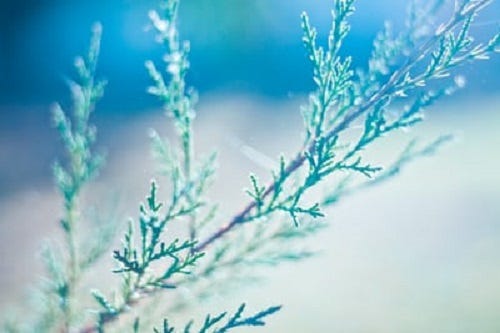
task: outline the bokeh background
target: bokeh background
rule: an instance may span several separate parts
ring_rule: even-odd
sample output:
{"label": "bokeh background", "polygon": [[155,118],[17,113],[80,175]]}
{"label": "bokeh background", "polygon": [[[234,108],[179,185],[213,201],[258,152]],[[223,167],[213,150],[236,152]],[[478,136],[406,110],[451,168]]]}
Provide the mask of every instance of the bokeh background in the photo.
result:
{"label": "bokeh background", "polygon": [[[416,162],[395,180],[343,200],[328,216],[332,226],[312,244],[323,254],[307,262],[270,271],[263,286],[244,288],[208,307],[235,307],[242,298],[255,307],[278,303],[286,304],[283,312],[271,320],[268,332],[447,332],[500,332],[498,313],[500,305],[500,151],[500,56],[461,70],[467,78],[467,88],[430,110],[427,123],[406,134],[399,134],[376,149],[381,163],[393,159],[399,147],[412,137],[433,138],[440,133],[456,132],[459,140],[436,157]],[[147,12],[155,3],[149,0],[78,1],[74,0],[4,1],[0,5],[0,312],[24,301],[27,289],[42,273],[37,252],[43,239],[56,233],[60,203],[51,182],[51,163],[62,150],[49,118],[49,106],[54,100],[69,102],[65,78],[73,74],[72,59],[87,48],[90,24],[100,20],[104,27],[100,72],[110,83],[95,116],[103,149],[107,150],[109,163],[91,194],[103,198],[111,192],[121,198],[121,214],[132,217],[154,171],[149,154],[147,132],[152,126],[168,136],[170,131],[155,99],[144,93],[149,81],[143,65],[146,59],[160,60],[161,51],[147,27]],[[190,83],[200,91],[199,117],[196,127],[200,151],[209,151],[213,145],[221,151],[219,163],[221,172],[213,190],[228,214],[240,207],[245,197],[241,192],[250,171],[263,172],[263,166],[247,158],[240,148],[243,143],[273,158],[281,152],[292,153],[301,144],[299,106],[313,87],[310,66],[301,43],[300,12],[307,10],[324,39],[329,27],[331,0],[235,0],[184,0],[181,7],[181,32],[192,44]],[[372,40],[387,19],[401,27],[407,1],[386,0],[380,1],[359,0],[344,52],[353,56],[355,67],[366,66]],[[499,29],[500,2],[495,0],[476,21],[473,30],[479,41]]]}

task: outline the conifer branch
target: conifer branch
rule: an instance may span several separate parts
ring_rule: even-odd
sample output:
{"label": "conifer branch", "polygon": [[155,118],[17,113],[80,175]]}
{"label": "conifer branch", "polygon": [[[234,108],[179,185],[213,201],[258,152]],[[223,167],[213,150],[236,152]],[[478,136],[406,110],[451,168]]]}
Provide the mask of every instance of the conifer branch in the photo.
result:
{"label": "conifer branch", "polygon": [[[325,114],[331,106],[332,97],[325,99],[326,83],[319,78],[315,80],[318,86],[320,101],[319,107],[313,107],[315,113],[320,112],[319,120],[316,125],[315,135],[307,147],[296,154],[284,169],[282,179],[273,181],[263,189],[259,200],[253,200],[227,223],[196,246],[196,251],[203,251],[210,245],[240,225],[248,221],[247,217],[258,207],[260,202],[273,194],[282,182],[288,178],[304,165],[309,156],[315,156],[319,142],[335,139],[355,121],[373,109],[386,107],[394,97],[423,85],[422,81],[426,82],[442,78],[442,71],[446,71],[453,67],[463,64],[465,60],[480,59],[495,51],[499,43],[497,34],[490,41],[487,47],[479,46],[472,50],[460,47],[448,56],[447,61],[440,60],[438,55],[433,55],[431,62],[431,69],[427,69],[425,73],[416,80],[410,78],[410,71],[437,47],[437,54],[444,53],[450,47],[448,43],[452,43],[450,37],[457,26],[464,24],[458,41],[464,40],[470,25],[470,20],[482,9],[492,1],[488,0],[466,0],[456,7],[454,13],[447,23],[440,25],[432,36],[415,49],[402,65],[391,73],[388,80],[375,92],[361,103],[350,105],[344,113],[343,119],[331,128],[322,130]],[[315,31],[310,27],[307,15],[303,13],[303,21],[304,39],[314,66],[315,77],[321,77],[321,67],[325,53],[334,55],[334,59],[326,57],[329,63],[339,64],[341,59],[335,58],[339,42],[329,45],[328,53],[315,46]],[[333,13],[334,23],[338,17],[345,19],[353,10],[353,0],[338,0]],[[334,40],[338,41],[343,39],[345,29],[337,29],[346,22],[336,22],[328,41]],[[347,158],[354,156],[355,151],[361,149],[363,145],[359,145]],[[465,55],[458,55],[459,51],[464,51]],[[440,63],[434,67],[432,63]],[[398,125],[391,129],[402,127]],[[383,133],[377,133],[377,137]],[[350,76],[348,72],[344,75]]]}

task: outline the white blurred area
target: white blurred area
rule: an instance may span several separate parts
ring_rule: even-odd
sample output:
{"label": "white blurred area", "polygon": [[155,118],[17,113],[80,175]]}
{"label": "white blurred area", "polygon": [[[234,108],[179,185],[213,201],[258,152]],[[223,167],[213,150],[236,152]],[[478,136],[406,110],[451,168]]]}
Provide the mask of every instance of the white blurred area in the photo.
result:
{"label": "white blurred area", "polygon": [[[263,270],[265,280],[214,299],[200,307],[200,312],[234,309],[244,300],[250,309],[256,311],[270,305],[284,304],[282,311],[268,320],[268,326],[261,329],[247,329],[240,332],[441,332],[499,332],[500,282],[500,130],[499,96],[442,103],[432,109],[426,122],[408,133],[400,133],[376,146],[377,161],[391,162],[409,139],[415,136],[430,140],[442,133],[458,133],[458,140],[435,157],[418,160],[403,171],[397,178],[344,199],[328,213],[329,228],[313,241],[312,247],[322,249],[318,256],[307,261]],[[196,124],[197,151],[208,153],[213,146],[219,149],[219,174],[212,193],[221,203],[223,217],[235,212],[248,200],[241,189],[247,185],[250,171],[266,176],[267,172],[238,149],[242,143],[274,158],[282,151],[289,156],[301,145],[299,100],[276,102],[248,96],[211,96],[202,99]],[[42,275],[40,260],[35,255],[43,239],[56,234],[60,202],[52,185],[10,191],[0,199],[0,313],[4,313],[14,304],[23,304],[28,288]],[[166,135],[171,129],[159,111],[148,115],[105,120],[100,132],[111,131],[104,143],[108,148],[109,163],[93,188],[91,197],[96,200],[112,193],[120,197],[125,226],[127,216],[136,216],[138,201],[143,198],[154,172],[149,152],[147,133],[151,126]],[[38,158],[37,152],[23,146],[26,164]],[[10,145],[9,151],[15,151],[16,137],[0,141]],[[31,135],[21,125],[15,135],[21,137]],[[47,141],[48,146],[60,143]]]}

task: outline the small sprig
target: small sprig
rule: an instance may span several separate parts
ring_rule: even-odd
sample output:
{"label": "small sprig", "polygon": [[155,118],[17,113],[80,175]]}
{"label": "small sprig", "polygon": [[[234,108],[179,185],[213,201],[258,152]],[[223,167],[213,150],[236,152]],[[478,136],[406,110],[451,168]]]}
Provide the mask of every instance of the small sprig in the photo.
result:
{"label": "small sprig", "polygon": [[[233,315],[229,316],[227,312],[223,312],[215,316],[207,315],[205,318],[204,322],[199,329],[193,329],[194,323],[192,320],[183,329],[183,333],[195,333],[193,332],[204,333],[210,332],[217,333],[223,333],[231,331],[236,328],[247,326],[251,326],[256,327],[261,326],[265,326],[265,318],[277,312],[281,309],[281,306],[276,306],[270,307],[253,315],[247,316],[243,315],[246,305],[244,302]],[[155,333],[176,333],[176,328],[170,325],[167,319],[164,319],[162,331],[156,328],[154,330]]]}
{"label": "small sprig", "polygon": [[100,332],[108,322],[115,319],[142,296],[164,289],[169,289],[177,287],[172,279],[179,275],[190,274],[192,269],[204,254],[193,250],[197,241],[175,239],[169,242],[164,241],[164,235],[168,225],[173,221],[188,216],[196,206],[188,207],[176,206],[176,209],[172,206],[167,209],[167,213],[162,213],[163,204],[158,202],[157,193],[158,187],[153,180],[145,203],[140,206],[138,245],[135,245],[135,234],[132,221],[123,239],[123,249],[113,251],[113,258],[118,262],[118,268],[113,271],[122,275],[123,283],[121,300],[116,305],[109,301],[98,291],[93,291],[93,296],[102,309],[98,313],[98,323],[95,330]]}
{"label": "small sprig", "polygon": [[329,113],[330,109],[344,97],[350,89],[352,84],[351,79],[353,75],[351,68],[351,60],[350,56],[343,60],[339,57],[339,52],[341,48],[343,41],[348,34],[350,27],[347,22],[347,18],[354,13],[354,0],[343,0],[339,1],[335,1],[332,13],[332,24],[328,38],[328,45],[326,49],[316,44],[317,32],[310,24],[308,14],[302,13],[302,28],[304,32],[303,41],[310,59],[313,64],[313,79],[318,88],[317,93],[310,95],[310,106],[302,109],[306,130],[306,144],[312,139],[319,137],[327,124],[333,122],[332,118],[339,118],[344,110],[340,110],[335,114]]}
{"label": "small sprig", "polygon": [[[80,192],[82,186],[96,175],[103,162],[103,156],[92,151],[96,138],[96,128],[88,122],[94,108],[95,104],[103,95],[106,81],[96,81],[94,77],[99,53],[102,29],[100,24],[96,24],[93,28],[93,35],[91,40],[89,53],[86,58],[78,57],[74,62],[79,76],[77,81],[69,81],[73,102],[71,117],[67,115],[59,104],[55,104],[53,108],[53,122],[61,137],[68,157],[67,167],[63,167],[58,161],[54,166],[55,183],[63,195],[67,206],[71,206],[71,203]],[[62,224],[65,229],[70,228],[69,221],[62,220]]]}

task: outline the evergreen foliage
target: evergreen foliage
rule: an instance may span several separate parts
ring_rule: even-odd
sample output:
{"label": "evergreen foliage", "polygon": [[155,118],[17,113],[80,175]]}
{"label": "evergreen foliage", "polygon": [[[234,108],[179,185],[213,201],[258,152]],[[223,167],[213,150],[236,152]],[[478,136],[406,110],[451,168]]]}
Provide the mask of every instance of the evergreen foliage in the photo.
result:
{"label": "evergreen foliage", "polygon": [[[34,321],[6,325],[6,331],[67,332],[106,332],[142,301],[180,286],[193,288],[207,282],[225,284],[215,278],[219,272],[300,260],[312,256],[314,251],[299,248],[303,241],[321,231],[325,225],[326,209],[353,192],[378,184],[397,175],[403,167],[417,158],[433,154],[452,137],[442,136],[427,144],[417,145],[416,139],[410,142],[392,165],[380,166],[366,160],[363,154],[372,144],[398,130],[413,127],[424,119],[422,112],[436,101],[463,86],[463,79],[452,72],[463,64],[485,59],[499,50],[500,34],[495,35],[485,43],[475,43],[470,33],[471,24],[479,12],[491,2],[487,0],[457,0],[448,22],[437,24],[433,19],[446,5],[447,1],[411,1],[404,31],[395,35],[390,24],[375,38],[371,57],[366,70],[352,68],[352,58],[340,56],[342,45],[350,30],[349,17],[355,13],[354,0],[333,0],[332,22],[326,43],[322,44],[306,13],[302,15],[303,42],[311,63],[315,89],[301,110],[304,123],[304,144],[291,159],[281,155],[277,170],[271,170],[271,180],[267,185],[252,173],[247,191],[249,203],[225,224],[221,224],[216,205],[206,196],[216,170],[216,153],[203,158],[196,154],[193,127],[197,94],[185,81],[189,67],[189,43],[180,39],[177,23],[179,0],[159,0],[160,7],[148,13],[158,41],[164,49],[164,64],[157,65],[151,60],[145,64],[152,81],[149,93],[158,97],[167,116],[175,125],[177,137],[171,143],[152,130],[151,136],[153,152],[162,173],[168,180],[168,200],[160,203],[157,182],[152,182],[145,203],[140,204],[138,221],[130,220],[122,238],[121,246],[111,253],[117,265],[112,271],[121,278],[121,286],[112,292],[93,290],[95,314],[87,316],[88,304],[80,304],[78,286],[82,277],[112,244],[114,225],[110,222],[90,234],[87,240],[77,237],[82,222],[80,196],[85,187],[97,174],[103,163],[102,155],[95,153],[96,129],[89,123],[95,104],[103,95],[105,82],[95,79],[101,31],[100,24],[94,27],[88,56],[76,60],[77,81],[69,83],[73,100],[72,113],[66,113],[60,105],[54,106],[53,119],[67,154],[67,161],[54,166],[55,183],[62,197],[64,211],[60,224],[65,237],[63,249],[47,246],[44,251],[48,278],[40,289],[40,306]],[[242,326],[263,326],[268,317],[280,310],[282,306],[273,306],[252,315],[244,315],[244,302],[232,315],[227,312],[207,316],[198,329],[192,320],[183,328],[183,332],[227,332]],[[187,226],[185,238],[171,237],[169,227],[174,223]],[[133,332],[146,331],[142,317],[138,316],[129,326]],[[177,332],[168,317],[156,332]],[[324,195],[311,202],[310,190],[324,187]],[[201,288],[198,298],[209,297],[215,288]]]}
{"label": "evergreen foliage", "polygon": [[[229,317],[227,312],[220,313],[214,317],[207,315],[204,320],[203,324],[197,332],[202,333],[208,332],[223,333],[231,331],[235,328],[246,326],[265,326],[264,318],[280,310],[281,306],[270,307],[251,316],[246,317],[242,316],[246,306],[243,302],[234,314]],[[162,332],[154,327],[154,333],[175,333],[175,328],[170,326],[167,319],[164,319]],[[188,333],[195,332],[193,329],[194,322],[190,321],[184,328],[183,332]],[[139,327],[138,321],[136,321],[134,330],[138,331]],[[221,325],[224,320],[228,321]]]}

